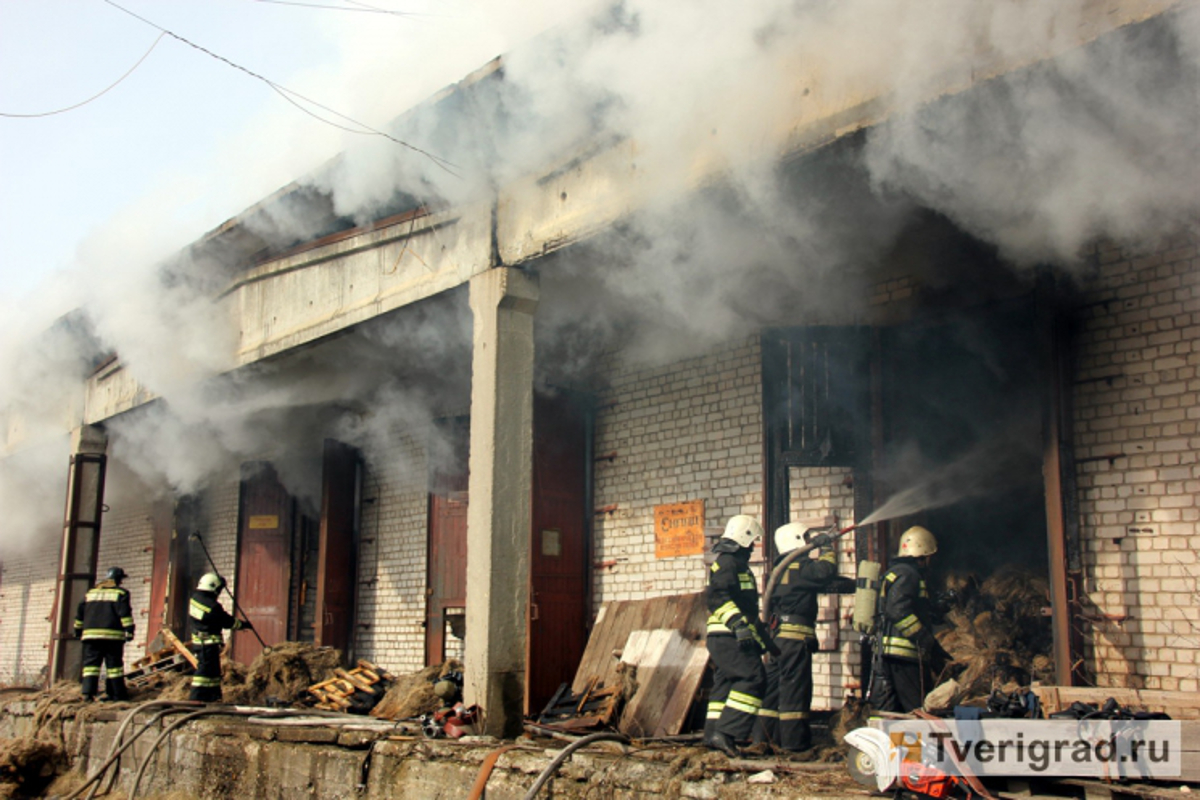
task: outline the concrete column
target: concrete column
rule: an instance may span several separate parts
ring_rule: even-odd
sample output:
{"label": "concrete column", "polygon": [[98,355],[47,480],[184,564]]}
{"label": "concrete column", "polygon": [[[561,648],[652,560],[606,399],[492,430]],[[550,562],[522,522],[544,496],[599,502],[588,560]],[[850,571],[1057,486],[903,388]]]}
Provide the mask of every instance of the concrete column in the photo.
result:
{"label": "concrete column", "polygon": [[470,304],[474,317],[470,437],[465,659],[465,701],[484,708],[486,734],[509,738],[521,734],[526,673],[527,612],[530,557],[534,346],[533,316],[540,295],[536,278],[512,267],[498,267],[471,279]]}

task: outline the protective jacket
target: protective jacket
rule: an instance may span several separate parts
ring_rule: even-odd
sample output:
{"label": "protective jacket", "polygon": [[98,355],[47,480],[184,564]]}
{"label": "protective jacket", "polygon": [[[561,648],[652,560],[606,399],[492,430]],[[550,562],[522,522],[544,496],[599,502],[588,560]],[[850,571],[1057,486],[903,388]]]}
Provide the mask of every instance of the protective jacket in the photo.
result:
{"label": "protective jacket", "polygon": [[759,596],[756,582],[749,565],[750,548],[740,548],[734,552],[718,552],[717,558],[711,566],[706,596],[706,603],[709,614],[707,622],[707,635],[729,635],[744,627],[753,628],[752,622],[758,619],[759,607]]}
{"label": "protective jacket", "polygon": [[226,629],[238,630],[242,624],[224,610],[217,598],[216,592],[197,589],[190,598],[189,613],[192,624],[192,641],[198,645],[219,645],[223,643],[222,631]]}
{"label": "protective jacket", "polygon": [[[852,581],[836,577],[836,552],[829,547],[816,559],[801,557],[789,564],[778,581],[771,599],[771,608],[766,610],[773,623],[772,629],[776,639],[816,640],[815,623],[818,611],[818,595],[825,593],[840,593],[852,590]],[[783,554],[776,561],[777,565],[787,554]]]}
{"label": "protective jacket", "polygon": [[134,638],[135,626],[131,609],[129,591],[119,587],[113,580],[104,580],[88,591],[83,601],[79,604],[74,623],[75,635],[85,641],[109,641],[124,642]]}
{"label": "protective jacket", "polygon": [[878,621],[882,654],[890,657],[916,661],[921,658],[921,651],[931,649],[935,642],[932,631],[935,615],[924,578],[915,558],[901,556],[894,561],[882,578],[878,606]]}

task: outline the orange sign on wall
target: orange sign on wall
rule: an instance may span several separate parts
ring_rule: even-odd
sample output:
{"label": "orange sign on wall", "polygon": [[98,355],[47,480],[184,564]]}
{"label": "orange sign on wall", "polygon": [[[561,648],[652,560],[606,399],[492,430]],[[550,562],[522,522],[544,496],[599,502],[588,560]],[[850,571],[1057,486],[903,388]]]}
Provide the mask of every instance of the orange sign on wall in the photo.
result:
{"label": "orange sign on wall", "polygon": [[655,558],[668,558],[701,554],[704,549],[704,527],[705,517],[703,500],[696,500],[654,507],[655,533]]}

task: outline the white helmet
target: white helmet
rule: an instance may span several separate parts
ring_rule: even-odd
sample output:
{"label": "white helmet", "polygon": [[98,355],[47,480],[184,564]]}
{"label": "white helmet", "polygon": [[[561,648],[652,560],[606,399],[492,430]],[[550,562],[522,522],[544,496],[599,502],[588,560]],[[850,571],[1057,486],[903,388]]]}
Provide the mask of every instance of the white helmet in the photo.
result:
{"label": "white helmet", "polygon": [[782,555],[796,549],[806,543],[805,534],[808,529],[802,523],[788,523],[777,529],[774,535],[774,543],[778,554]]}
{"label": "white helmet", "polygon": [[756,519],[747,515],[735,515],[729,519],[721,538],[732,540],[741,547],[751,547],[764,533],[762,526]]}
{"label": "white helmet", "polygon": [[937,551],[937,541],[931,532],[922,526],[911,526],[900,537],[897,555],[901,557],[908,556],[917,557],[934,555]]}
{"label": "white helmet", "polygon": [[217,592],[224,586],[224,581],[219,575],[213,572],[209,572],[201,576],[197,585],[198,590],[204,591]]}

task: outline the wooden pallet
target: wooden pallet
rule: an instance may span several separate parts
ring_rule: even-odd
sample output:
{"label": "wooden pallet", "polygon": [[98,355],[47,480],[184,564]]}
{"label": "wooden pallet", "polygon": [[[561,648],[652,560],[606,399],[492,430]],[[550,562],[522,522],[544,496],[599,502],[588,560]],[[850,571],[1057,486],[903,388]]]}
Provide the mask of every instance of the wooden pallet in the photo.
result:
{"label": "wooden pallet", "polygon": [[128,685],[137,687],[146,685],[158,677],[170,672],[193,670],[197,667],[197,660],[188,647],[175,636],[169,629],[162,628],[154,641],[165,646],[156,649],[145,657],[134,662],[131,667],[125,674],[125,680]]}
{"label": "wooden pallet", "polygon": [[381,699],[394,678],[391,674],[366,660],[358,660],[355,668],[348,670],[339,667],[334,669],[332,677],[309,687],[307,691],[317,699],[316,708],[335,711],[349,712],[362,705],[361,701],[356,704],[355,695],[359,693],[366,695],[368,709]]}

